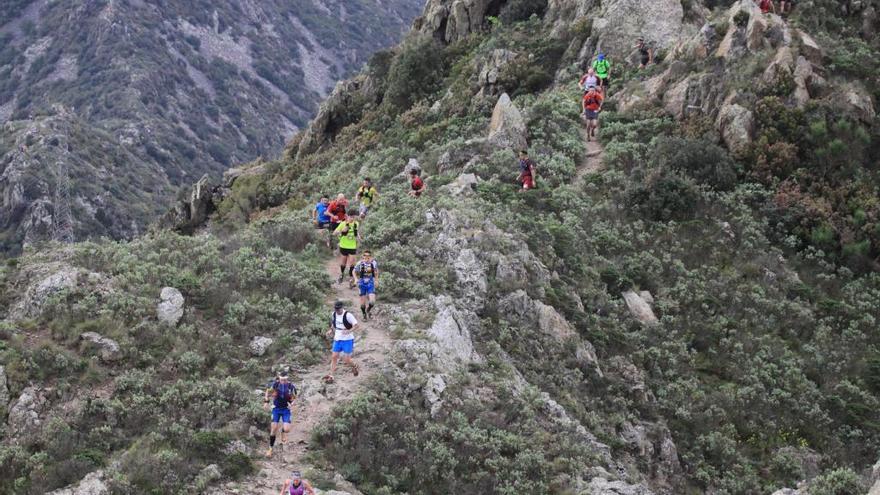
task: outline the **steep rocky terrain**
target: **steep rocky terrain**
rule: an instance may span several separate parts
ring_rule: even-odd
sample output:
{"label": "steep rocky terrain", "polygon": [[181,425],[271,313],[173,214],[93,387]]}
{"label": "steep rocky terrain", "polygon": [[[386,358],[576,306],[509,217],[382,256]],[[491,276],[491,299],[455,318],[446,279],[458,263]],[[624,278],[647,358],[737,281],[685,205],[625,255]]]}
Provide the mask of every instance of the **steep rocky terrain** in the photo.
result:
{"label": "steep rocky terrain", "polygon": [[[359,75],[336,86],[308,126],[291,140],[283,157],[229,170],[222,184],[201,180],[164,218],[165,229],[126,243],[98,242],[51,246],[8,262],[1,271],[5,320],[0,325],[0,406],[6,418],[0,450],[0,491],[35,494],[69,485],[72,493],[190,492],[271,493],[288,470],[299,469],[325,493],[403,494],[408,493],[633,495],[670,494],[876,495],[880,490],[880,312],[877,96],[879,65],[876,2],[803,1],[788,18],[758,13],[751,1],[605,0],[430,0],[401,46],[373,58]],[[333,259],[307,218],[319,194],[352,193],[364,175],[371,176],[383,195],[360,229],[380,264],[379,315],[356,351],[370,370],[365,378],[341,374],[337,387],[318,384],[328,345],[323,339],[330,299],[357,300],[353,292],[332,283]],[[279,368],[288,368],[302,387],[292,451],[265,461],[266,415],[260,407],[260,388]],[[581,71],[601,49],[616,66],[597,144],[585,144],[575,83]],[[515,148],[527,145],[538,166],[538,190],[517,193]],[[657,64],[638,71],[628,43],[642,35],[657,48]],[[420,199],[408,196],[407,170],[417,162],[429,189]]]}
{"label": "steep rocky terrain", "polygon": [[[114,0],[59,2],[33,0],[4,3],[0,20],[0,252],[17,252],[21,245],[58,237],[82,239],[92,236],[129,237],[143,231],[180,188],[207,173],[217,176],[226,167],[262,156],[277,156],[285,142],[312,117],[317,104],[339,80],[360,67],[372,53],[397,41],[422,5],[421,0],[289,1],[224,0],[219,2]],[[65,149],[47,144],[60,134],[65,137]]]}

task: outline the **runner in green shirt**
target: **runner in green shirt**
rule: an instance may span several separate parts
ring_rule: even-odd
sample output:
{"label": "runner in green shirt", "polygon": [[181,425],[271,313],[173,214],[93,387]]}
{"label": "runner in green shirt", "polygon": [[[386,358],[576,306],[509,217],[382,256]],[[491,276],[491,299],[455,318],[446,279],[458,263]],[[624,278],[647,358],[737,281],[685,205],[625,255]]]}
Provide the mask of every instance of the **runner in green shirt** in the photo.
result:
{"label": "runner in green shirt", "polygon": [[599,53],[597,59],[593,62],[592,66],[599,80],[599,85],[602,90],[603,96],[607,96],[607,90],[610,83],[610,75],[611,65],[603,53]]}
{"label": "runner in green shirt", "polygon": [[341,257],[340,262],[340,275],[336,283],[342,283],[344,277],[346,266],[348,266],[348,272],[351,279],[351,285],[354,286],[353,270],[357,261],[356,259],[358,243],[360,239],[359,227],[359,223],[356,217],[350,216],[340,224],[333,233],[339,236],[339,248]]}

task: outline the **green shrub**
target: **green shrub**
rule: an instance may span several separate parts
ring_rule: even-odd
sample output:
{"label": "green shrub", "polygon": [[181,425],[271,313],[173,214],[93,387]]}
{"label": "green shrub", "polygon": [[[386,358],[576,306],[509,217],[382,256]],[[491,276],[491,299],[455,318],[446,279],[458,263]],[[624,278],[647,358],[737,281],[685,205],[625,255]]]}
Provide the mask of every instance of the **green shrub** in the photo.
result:
{"label": "green shrub", "polygon": [[808,491],[809,495],[862,495],[865,489],[862,485],[859,475],[850,469],[846,468],[840,468],[823,474],[815,479],[810,485]]}
{"label": "green shrub", "polygon": [[657,221],[682,220],[690,218],[694,213],[699,194],[696,188],[690,181],[671,171],[660,171],[651,175],[641,184],[634,185],[627,193],[627,203],[633,208],[650,219]]}
{"label": "green shrub", "polygon": [[704,140],[696,140],[668,137],[663,137],[657,140],[653,157],[655,163],[659,166],[673,169],[682,172],[699,183],[708,185],[719,190],[730,190],[736,185],[737,177],[736,165],[728,153],[718,145]]}
{"label": "green shrub", "polygon": [[434,93],[438,90],[443,79],[443,46],[429,35],[413,35],[403,43],[399,51],[394,58],[388,70],[387,87],[384,101],[393,108],[399,111],[408,108],[416,102]]}

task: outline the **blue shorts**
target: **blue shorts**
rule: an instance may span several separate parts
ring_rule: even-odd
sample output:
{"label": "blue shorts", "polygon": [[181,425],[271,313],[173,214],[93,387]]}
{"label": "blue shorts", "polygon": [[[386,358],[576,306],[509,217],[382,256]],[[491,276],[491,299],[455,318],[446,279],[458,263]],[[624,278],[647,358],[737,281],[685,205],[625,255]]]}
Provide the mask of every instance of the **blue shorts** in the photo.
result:
{"label": "blue shorts", "polygon": [[585,111],[584,109],[584,114],[587,120],[597,120],[598,118],[598,112],[587,109]]}
{"label": "blue shorts", "polygon": [[337,353],[349,354],[353,354],[354,342],[353,338],[348,340],[334,340],[333,345],[332,352]]}
{"label": "blue shorts", "polygon": [[291,412],[289,408],[282,408],[274,407],[272,411],[272,423],[280,423],[278,422],[289,424],[291,423]]}
{"label": "blue shorts", "polygon": [[366,278],[364,279],[360,279],[358,283],[359,290],[360,292],[360,296],[365,296],[369,294],[375,294],[375,284],[373,278]]}

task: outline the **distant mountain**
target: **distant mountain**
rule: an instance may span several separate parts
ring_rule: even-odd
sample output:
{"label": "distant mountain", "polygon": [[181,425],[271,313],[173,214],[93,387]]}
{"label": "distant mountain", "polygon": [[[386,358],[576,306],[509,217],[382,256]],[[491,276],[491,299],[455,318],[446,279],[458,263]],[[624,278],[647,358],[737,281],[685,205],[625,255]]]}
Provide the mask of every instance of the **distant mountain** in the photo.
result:
{"label": "distant mountain", "polygon": [[[78,239],[96,235],[126,237],[136,233],[166,205],[181,184],[192,182],[204,173],[217,174],[230,165],[279,152],[284,142],[314,114],[317,102],[328,94],[337,81],[361,66],[372,52],[395,43],[419,11],[422,0],[155,0],[83,0],[59,2],[47,0],[6,0],[0,16],[0,252],[16,252],[21,245],[59,235],[59,222]],[[65,197],[68,188],[71,202],[56,209],[55,199]]]}

